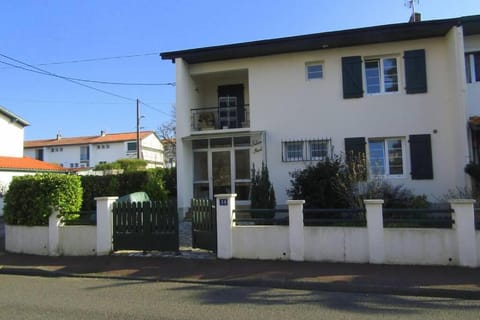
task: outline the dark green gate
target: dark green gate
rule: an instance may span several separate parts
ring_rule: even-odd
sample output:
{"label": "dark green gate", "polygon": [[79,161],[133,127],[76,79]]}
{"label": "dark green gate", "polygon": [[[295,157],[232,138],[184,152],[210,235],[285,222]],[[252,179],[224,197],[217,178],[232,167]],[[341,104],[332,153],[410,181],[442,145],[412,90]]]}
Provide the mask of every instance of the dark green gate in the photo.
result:
{"label": "dark green gate", "polygon": [[216,210],[212,200],[206,199],[192,199],[191,205],[192,215],[192,248],[199,248],[209,250],[216,252],[217,250],[217,235]]}
{"label": "dark green gate", "polygon": [[137,250],[150,251],[154,250],[163,251],[179,251],[179,243],[178,218],[176,204],[172,202],[149,201],[145,202],[115,202],[113,205],[113,246],[114,250]]}

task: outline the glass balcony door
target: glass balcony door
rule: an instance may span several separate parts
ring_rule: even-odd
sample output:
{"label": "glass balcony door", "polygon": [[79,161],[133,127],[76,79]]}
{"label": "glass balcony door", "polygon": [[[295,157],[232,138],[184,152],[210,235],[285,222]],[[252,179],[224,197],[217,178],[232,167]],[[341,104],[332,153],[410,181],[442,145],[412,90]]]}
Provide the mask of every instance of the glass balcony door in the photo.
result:
{"label": "glass balcony door", "polygon": [[227,194],[233,192],[231,187],[232,183],[231,178],[231,153],[228,149],[228,151],[212,151],[212,168],[212,195],[219,194]]}

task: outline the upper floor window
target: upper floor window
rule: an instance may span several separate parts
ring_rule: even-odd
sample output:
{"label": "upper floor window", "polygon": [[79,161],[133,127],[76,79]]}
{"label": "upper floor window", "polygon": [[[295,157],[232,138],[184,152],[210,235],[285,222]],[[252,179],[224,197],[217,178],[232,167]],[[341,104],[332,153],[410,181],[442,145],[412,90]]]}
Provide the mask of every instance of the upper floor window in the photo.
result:
{"label": "upper floor window", "polygon": [[470,53],[465,54],[466,70],[467,83],[480,82],[480,52],[474,52]]}
{"label": "upper floor window", "polygon": [[306,76],[307,80],[319,79],[323,79],[323,64],[321,63],[310,63],[306,65]]}
{"label": "upper floor window", "polygon": [[282,154],[284,162],[299,161],[315,161],[324,160],[329,155],[328,153],[330,146],[331,141],[328,139],[316,139],[314,140],[286,141],[282,142]]}
{"label": "upper floor window", "polygon": [[89,156],[89,146],[81,146],[80,149],[80,160],[83,161],[88,161],[90,157]]}
{"label": "upper floor window", "polygon": [[370,175],[404,175],[403,143],[401,138],[390,138],[388,139],[370,139],[368,142],[369,160]]}
{"label": "upper floor window", "polygon": [[137,143],[135,142],[127,142],[127,152],[136,152],[137,150]]}
{"label": "upper floor window", "polygon": [[365,72],[366,88],[367,94],[385,93],[392,92],[398,92],[398,76],[397,59],[394,57],[385,58],[365,59]]}

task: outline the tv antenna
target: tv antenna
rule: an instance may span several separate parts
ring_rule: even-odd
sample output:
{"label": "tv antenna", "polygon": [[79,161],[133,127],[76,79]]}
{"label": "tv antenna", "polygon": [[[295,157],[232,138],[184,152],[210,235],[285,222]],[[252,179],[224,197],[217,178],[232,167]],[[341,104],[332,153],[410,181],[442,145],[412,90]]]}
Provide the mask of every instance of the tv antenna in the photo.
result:
{"label": "tv antenna", "polygon": [[412,22],[418,22],[416,21],[415,8],[415,3],[419,4],[419,0],[404,0],[405,2],[404,1],[405,6],[406,6],[412,10],[412,14],[411,16]]}

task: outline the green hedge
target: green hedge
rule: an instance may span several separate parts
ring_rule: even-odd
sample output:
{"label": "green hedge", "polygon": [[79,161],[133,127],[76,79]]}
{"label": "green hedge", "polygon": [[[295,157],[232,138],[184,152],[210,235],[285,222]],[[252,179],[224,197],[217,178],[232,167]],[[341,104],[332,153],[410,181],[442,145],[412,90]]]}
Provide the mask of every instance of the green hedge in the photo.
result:
{"label": "green hedge", "polygon": [[7,223],[13,225],[47,225],[52,208],[60,212],[60,216],[65,216],[65,212],[74,212],[79,211],[82,201],[82,190],[80,176],[60,174],[37,174],[17,177],[14,177],[5,196],[4,218]]}
{"label": "green hedge", "polygon": [[142,191],[146,192],[149,196],[151,200],[166,200],[170,198],[176,198],[176,175],[174,169],[166,169],[158,168],[141,171],[128,172],[117,175],[93,176],[82,176],[81,181],[84,194],[82,209],[86,211],[95,210],[96,206],[94,198],[104,196],[122,196],[130,193]]}

